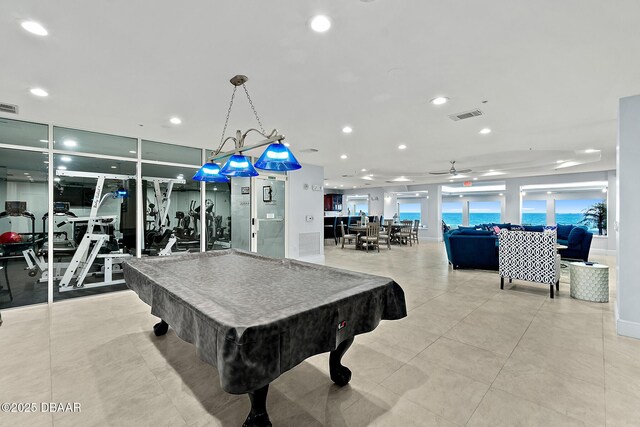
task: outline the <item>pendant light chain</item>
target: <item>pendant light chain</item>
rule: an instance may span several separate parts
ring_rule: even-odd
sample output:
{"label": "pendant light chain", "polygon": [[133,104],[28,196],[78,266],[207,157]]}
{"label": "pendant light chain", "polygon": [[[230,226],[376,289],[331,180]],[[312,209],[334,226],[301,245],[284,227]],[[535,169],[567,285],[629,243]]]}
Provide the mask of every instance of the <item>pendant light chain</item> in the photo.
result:
{"label": "pendant light chain", "polygon": [[229,106],[224,125],[222,133],[220,145],[217,151],[218,153],[222,148],[222,146],[224,142],[224,139],[227,127],[231,112],[237,87],[238,86],[234,86]]}
{"label": "pendant light chain", "polygon": [[256,119],[260,127],[260,129],[263,135],[266,135],[266,132],[262,124],[258,114],[255,108],[251,98],[247,89],[244,83],[243,82],[242,86],[248,99],[250,105],[252,109]]}

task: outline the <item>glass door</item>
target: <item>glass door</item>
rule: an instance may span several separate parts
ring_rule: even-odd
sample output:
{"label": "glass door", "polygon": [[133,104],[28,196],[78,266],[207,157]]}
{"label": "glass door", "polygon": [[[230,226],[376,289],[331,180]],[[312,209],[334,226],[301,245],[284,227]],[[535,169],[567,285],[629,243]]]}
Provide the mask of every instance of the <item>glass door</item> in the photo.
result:
{"label": "glass door", "polygon": [[269,176],[255,178],[254,192],[255,208],[253,218],[252,247],[253,251],[266,256],[281,258],[286,256],[285,244],[286,240],[285,232],[286,228],[285,215],[285,200],[286,176]]}

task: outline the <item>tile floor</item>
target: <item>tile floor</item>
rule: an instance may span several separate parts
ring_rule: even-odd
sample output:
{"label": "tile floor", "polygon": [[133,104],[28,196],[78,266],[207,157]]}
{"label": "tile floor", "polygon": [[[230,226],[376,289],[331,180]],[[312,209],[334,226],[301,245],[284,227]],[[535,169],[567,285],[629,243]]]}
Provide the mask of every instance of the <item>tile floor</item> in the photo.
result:
{"label": "tile floor", "polygon": [[[374,332],[358,337],[343,359],[355,374],[349,386],[338,388],[328,379],[328,354],[312,357],[274,382],[270,390],[268,406],[274,426],[384,426],[611,425],[640,425],[640,341],[615,335],[613,304],[586,303],[570,299],[568,285],[562,282],[559,297],[550,301],[547,286],[517,284],[501,292],[496,272],[448,269],[442,244],[425,242],[413,247],[397,247],[374,254],[326,246],[326,264],[393,277],[405,290],[410,315],[401,321],[383,322]],[[250,408],[247,397],[228,395],[220,389],[215,369],[199,360],[192,345],[184,343],[172,333],[157,339],[150,331],[156,320],[135,294],[128,291],[56,303],[51,309],[40,307],[3,311],[4,324],[0,329],[0,402],[81,402],[82,413],[0,414],[0,426],[240,426]],[[614,259],[597,259],[613,266]]]}

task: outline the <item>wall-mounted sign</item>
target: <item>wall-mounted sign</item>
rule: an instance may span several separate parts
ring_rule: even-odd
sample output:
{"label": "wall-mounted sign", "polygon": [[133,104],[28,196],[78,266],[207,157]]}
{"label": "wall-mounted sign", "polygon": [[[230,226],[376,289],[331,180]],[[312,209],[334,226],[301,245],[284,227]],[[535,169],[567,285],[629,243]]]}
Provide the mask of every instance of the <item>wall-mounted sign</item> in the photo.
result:
{"label": "wall-mounted sign", "polygon": [[471,187],[473,185],[472,181],[464,181],[463,184],[464,187]]}
{"label": "wall-mounted sign", "polygon": [[241,194],[250,194],[250,187],[241,187]]}

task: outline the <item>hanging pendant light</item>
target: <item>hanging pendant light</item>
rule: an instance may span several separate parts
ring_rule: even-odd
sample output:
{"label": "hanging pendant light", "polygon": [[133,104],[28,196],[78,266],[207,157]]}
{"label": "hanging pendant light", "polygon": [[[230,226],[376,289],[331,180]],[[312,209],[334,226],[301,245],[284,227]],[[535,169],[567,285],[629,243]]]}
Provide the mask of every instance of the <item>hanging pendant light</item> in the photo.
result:
{"label": "hanging pendant light", "polygon": [[233,154],[229,159],[223,166],[220,172],[223,175],[229,177],[250,177],[259,175],[250,161],[248,157],[240,154]]}
{"label": "hanging pendant light", "polygon": [[[257,113],[245,84],[249,79],[243,75],[237,75],[229,80],[234,87],[222,132],[220,144],[202,168],[194,176],[192,180],[210,182],[228,182],[228,177],[251,177],[259,175],[247,156],[242,155],[242,152],[269,145],[255,165],[258,169],[277,171],[289,171],[301,169],[301,165],[290,151],[282,142],[284,136],[278,133],[276,129],[267,134]],[[259,129],[252,128],[244,132],[237,130],[235,137],[225,137],[225,134],[233,106],[236,91],[238,87],[242,87],[256,119]],[[250,146],[245,146],[245,138],[251,133],[257,133],[266,139]],[[235,146],[233,151],[222,152],[223,146],[229,141],[233,141]],[[220,159],[230,156],[221,169],[212,162]]]}
{"label": "hanging pendant light", "polygon": [[220,174],[220,168],[217,164],[208,162],[203,165],[196,173],[192,179],[196,181],[213,182],[229,182],[229,178],[224,175]]}
{"label": "hanging pendant light", "polygon": [[287,147],[279,141],[278,142],[270,144],[255,164],[256,168],[264,170],[283,171],[288,171],[300,169],[301,166],[295,157]]}

